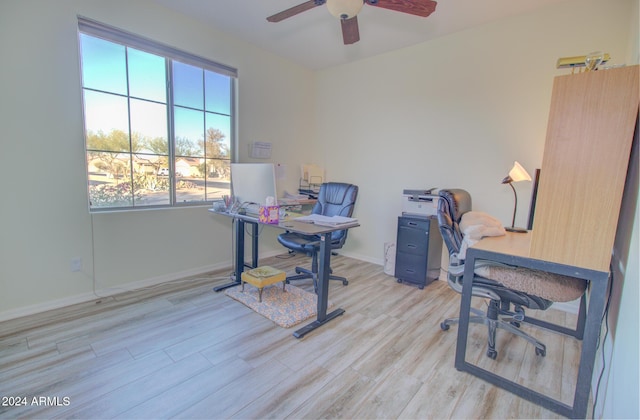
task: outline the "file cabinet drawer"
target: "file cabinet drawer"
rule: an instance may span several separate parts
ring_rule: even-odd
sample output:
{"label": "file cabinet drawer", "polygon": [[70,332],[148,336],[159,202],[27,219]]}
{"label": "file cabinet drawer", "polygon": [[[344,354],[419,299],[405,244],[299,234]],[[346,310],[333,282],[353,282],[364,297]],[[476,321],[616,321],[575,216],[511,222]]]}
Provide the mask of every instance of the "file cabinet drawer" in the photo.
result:
{"label": "file cabinet drawer", "polygon": [[398,218],[398,228],[404,228],[417,229],[428,232],[429,230],[431,219],[429,218],[423,218],[407,217],[403,216]]}
{"label": "file cabinet drawer", "polygon": [[418,255],[426,256],[428,249],[429,231],[421,229],[411,228],[404,226],[399,226],[397,236],[397,251],[401,253],[408,253]]}
{"label": "file cabinet drawer", "polygon": [[425,285],[426,283],[426,255],[415,255],[403,253],[399,253],[396,258],[395,275],[397,279],[413,283]]}

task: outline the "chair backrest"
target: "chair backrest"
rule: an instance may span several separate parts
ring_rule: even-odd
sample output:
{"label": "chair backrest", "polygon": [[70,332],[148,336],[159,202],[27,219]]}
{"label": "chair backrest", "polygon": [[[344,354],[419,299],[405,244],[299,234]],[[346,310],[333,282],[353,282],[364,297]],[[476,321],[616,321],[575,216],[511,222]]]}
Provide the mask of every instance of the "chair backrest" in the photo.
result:
{"label": "chair backrest", "polygon": [[[318,200],[313,208],[312,213],[328,216],[338,216],[351,217],[353,213],[358,193],[358,186],[346,183],[330,182],[321,184],[318,196]],[[332,231],[332,247],[341,247],[346,239],[348,230]]]}
{"label": "chair backrest", "polygon": [[460,252],[463,236],[459,226],[460,221],[463,215],[472,209],[472,202],[470,194],[466,191],[461,189],[441,189],[439,192],[439,199],[437,209],[437,215],[440,232],[450,255]]}

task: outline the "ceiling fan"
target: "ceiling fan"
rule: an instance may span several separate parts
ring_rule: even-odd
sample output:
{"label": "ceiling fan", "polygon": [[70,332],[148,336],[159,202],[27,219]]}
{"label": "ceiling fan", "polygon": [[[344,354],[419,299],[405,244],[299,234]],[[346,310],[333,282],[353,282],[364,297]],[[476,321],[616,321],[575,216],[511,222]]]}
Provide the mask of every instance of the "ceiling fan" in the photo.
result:
{"label": "ceiling fan", "polygon": [[423,17],[427,17],[436,10],[437,1],[432,0],[309,0],[268,17],[266,21],[273,22],[278,22],[306,11],[326,3],[328,9],[331,14],[340,19],[341,23],[344,45],[356,43],[360,40],[357,15],[365,3],[369,5],[382,8]]}

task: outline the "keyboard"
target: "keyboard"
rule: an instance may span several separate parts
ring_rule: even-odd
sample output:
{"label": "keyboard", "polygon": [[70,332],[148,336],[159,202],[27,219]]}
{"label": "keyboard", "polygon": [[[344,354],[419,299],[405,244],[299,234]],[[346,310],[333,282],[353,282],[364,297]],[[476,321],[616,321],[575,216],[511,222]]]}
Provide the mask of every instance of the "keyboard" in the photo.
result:
{"label": "keyboard", "polygon": [[247,215],[254,216],[259,216],[259,211],[260,205],[255,203],[247,203],[242,206],[242,207],[245,211]]}

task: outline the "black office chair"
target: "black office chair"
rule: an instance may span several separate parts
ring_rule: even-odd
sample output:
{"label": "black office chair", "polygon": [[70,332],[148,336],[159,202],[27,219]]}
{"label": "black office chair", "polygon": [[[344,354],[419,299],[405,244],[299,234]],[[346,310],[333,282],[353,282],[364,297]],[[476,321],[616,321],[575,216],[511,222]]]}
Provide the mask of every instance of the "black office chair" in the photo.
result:
{"label": "black office chair", "polygon": [[[311,213],[329,216],[341,216],[348,217],[352,216],[359,188],[353,184],[330,182],[321,184],[318,195],[318,199]],[[305,254],[312,257],[312,265],[311,270],[300,267],[295,268],[296,275],[287,278],[287,282],[304,279],[313,279],[314,289],[317,294],[318,264],[318,254],[320,247],[320,237],[316,235],[304,235],[286,231],[278,236],[278,241],[284,246],[292,251]],[[331,232],[331,250],[342,248],[346,240],[348,229]],[[349,285],[346,278],[330,274],[329,279],[342,281],[343,285]]]}
{"label": "black office chair", "polygon": [[[483,266],[483,261],[475,266],[472,292],[472,296],[490,299],[486,313],[472,307],[469,323],[478,323],[488,325],[488,345],[487,356],[494,359],[498,356],[495,347],[496,330],[500,328],[523,338],[535,346],[536,355],[543,356],[547,353],[545,345],[521,330],[520,325],[525,319],[524,308],[543,310],[548,309],[553,302],[567,302],[582,297],[586,288],[586,281],[570,277],[530,269],[513,267],[497,263],[488,263]],[[448,283],[457,293],[462,293],[464,261],[458,258],[464,238],[459,225],[463,215],[471,209],[471,197],[467,191],[459,189],[440,189],[437,214],[440,231],[449,253],[450,259],[448,274]],[[448,330],[451,325],[459,322],[459,318],[449,318],[441,323],[441,330]],[[537,287],[535,295],[525,288]]]}

